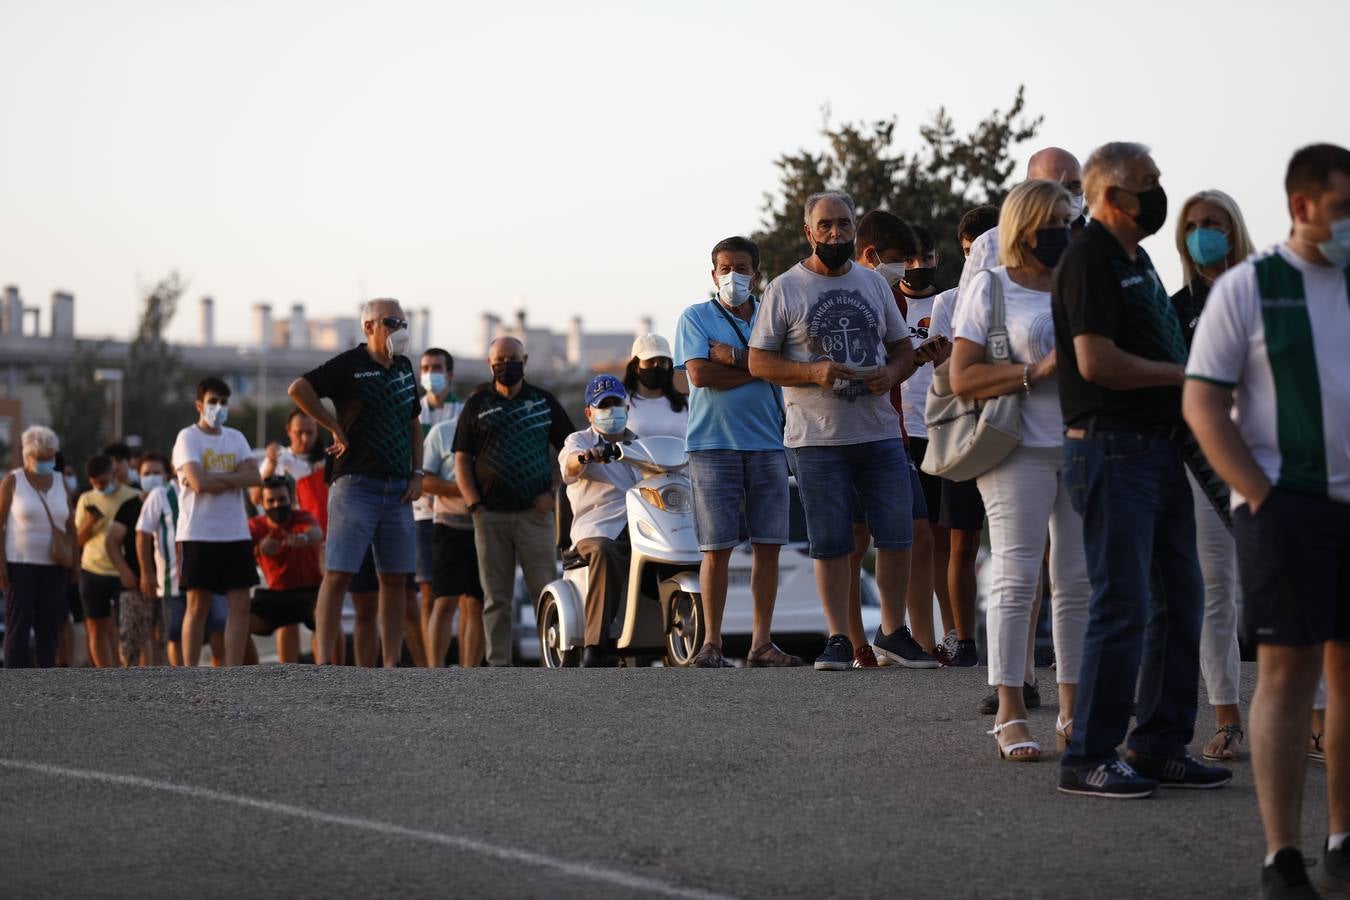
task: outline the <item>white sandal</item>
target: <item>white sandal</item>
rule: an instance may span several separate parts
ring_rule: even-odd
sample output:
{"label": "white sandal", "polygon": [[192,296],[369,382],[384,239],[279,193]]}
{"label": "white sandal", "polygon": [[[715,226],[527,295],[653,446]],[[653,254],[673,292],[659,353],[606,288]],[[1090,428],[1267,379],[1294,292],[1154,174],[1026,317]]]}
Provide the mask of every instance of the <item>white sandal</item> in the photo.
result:
{"label": "white sandal", "polygon": [[[1018,762],[1032,762],[1040,760],[1041,746],[1038,741],[1030,740],[1017,742],[1005,747],[998,739],[998,735],[1006,728],[1014,725],[1021,724],[1029,726],[1028,719],[1016,719],[1000,724],[996,724],[987,734],[994,735],[998,744],[1000,758]],[[1034,753],[1018,755],[1013,755],[1015,751],[1027,748],[1034,749]]]}
{"label": "white sandal", "polygon": [[1072,734],[1072,729],[1074,720],[1060,721],[1057,716],[1056,723],[1056,731],[1057,747],[1060,753],[1065,752]]}

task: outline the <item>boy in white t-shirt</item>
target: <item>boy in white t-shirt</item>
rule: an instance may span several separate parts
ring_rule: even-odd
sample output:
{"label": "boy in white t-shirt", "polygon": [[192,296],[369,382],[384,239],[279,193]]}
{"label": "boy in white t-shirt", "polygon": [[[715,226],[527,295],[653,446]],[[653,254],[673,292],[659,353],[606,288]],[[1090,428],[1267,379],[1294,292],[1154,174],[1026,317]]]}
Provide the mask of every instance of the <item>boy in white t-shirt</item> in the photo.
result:
{"label": "boy in white t-shirt", "polygon": [[250,589],[258,583],[245,503],[245,489],[260,484],[259,469],[246,438],[239,431],[226,427],[230,389],[222,380],[210,376],[197,384],[197,423],[180,431],[173,448],[172,465],[182,484],[181,510],[176,528],[181,560],[180,585],[188,598],[181,639],[185,665],[196,666],[200,654],[205,623],[214,593],[226,595],[229,610],[225,638],[225,665],[242,665],[250,620]]}
{"label": "boy in white t-shirt", "polygon": [[[1287,169],[1286,188],[1293,226],[1289,240],[1238,265],[1217,280],[1202,312],[1187,364],[1183,412],[1213,469],[1232,487],[1233,524],[1248,639],[1257,645],[1258,680],[1250,711],[1253,773],[1265,832],[1267,857],[1262,873],[1263,896],[1312,896],[1301,852],[1301,807],[1309,723],[1320,674],[1326,678],[1328,726],[1350,720],[1350,355],[1350,149],[1322,143],[1296,151]],[[1328,834],[1321,871],[1328,890],[1350,893],[1350,868],[1345,845],[1350,836],[1350,745],[1343,725],[1326,745]]]}

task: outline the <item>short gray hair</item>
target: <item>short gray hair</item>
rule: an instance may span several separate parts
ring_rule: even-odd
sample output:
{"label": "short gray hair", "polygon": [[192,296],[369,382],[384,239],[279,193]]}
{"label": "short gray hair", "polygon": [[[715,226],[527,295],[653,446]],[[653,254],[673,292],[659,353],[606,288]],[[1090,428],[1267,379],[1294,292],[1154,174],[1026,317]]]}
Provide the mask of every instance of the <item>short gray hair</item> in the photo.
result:
{"label": "short gray hair", "polygon": [[25,430],[21,436],[22,458],[36,457],[38,453],[46,451],[57,452],[60,448],[59,438],[53,430],[45,426],[39,425],[34,425]]}
{"label": "short gray hair", "polygon": [[380,305],[385,304],[395,304],[401,307],[399,301],[393,298],[386,297],[384,298],[378,298],[369,300],[362,304],[360,311],[361,320],[361,324],[381,318],[377,314]]}
{"label": "short gray hair", "polygon": [[1129,175],[1128,169],[1132,163],[1150,156],[1150,148],[1140,143],[1130,142],[1111,142],[1096,148],[1089,157],[1083,168],[1084,191],[1090,208],[1105,203],[1105,192],[1109,187],[1122,185]]}
{"label": "short gray hair", "polygon": [[804,210],[804,221],[808,226],[811,222],[811,215],[813,208],[821,202],[827,200],[838,200],[848,208],[850,216],[856,220],[856,206],[854,200],[848,193],[840,191],[824,191],[811,194],[806,200]]}

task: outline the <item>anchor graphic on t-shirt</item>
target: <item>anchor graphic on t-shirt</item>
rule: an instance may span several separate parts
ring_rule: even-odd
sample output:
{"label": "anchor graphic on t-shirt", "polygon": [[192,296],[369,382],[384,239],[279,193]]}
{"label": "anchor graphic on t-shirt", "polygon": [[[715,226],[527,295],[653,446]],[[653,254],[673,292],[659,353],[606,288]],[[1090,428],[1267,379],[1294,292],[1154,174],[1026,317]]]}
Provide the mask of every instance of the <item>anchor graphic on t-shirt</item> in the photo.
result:
{"label": "anchor graphic on t-shirt", "polygon": [[861,328],[855,327],[850,328],[851,320],[846,316],[841,316],[837,322],[838,327],[828,334],[838,336],[829,342],[832,350],[843,350],[846,358],[837,361],[857,365],[863,364],[867,358],[866,350],[861,339]]}
{"label": "anchor graphic on t-shirt", "polygon": [[[878,364],[879,326],[878,316],[861,296],[851,290],[828,291],[819,296],[807,313],[808,346],[818,359],[824,357],[842,365],[864,369]],[[851,402],[856,398],[868,394],[862,378],[836,382],[833,392],[836,397]]]}

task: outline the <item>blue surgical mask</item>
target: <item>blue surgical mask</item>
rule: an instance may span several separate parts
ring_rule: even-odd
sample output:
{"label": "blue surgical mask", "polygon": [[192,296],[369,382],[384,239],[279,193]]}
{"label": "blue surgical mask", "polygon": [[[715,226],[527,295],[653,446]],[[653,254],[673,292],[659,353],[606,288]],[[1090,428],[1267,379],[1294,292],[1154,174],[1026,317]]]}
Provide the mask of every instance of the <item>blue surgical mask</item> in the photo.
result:
{"label": "blue surgical mask", "polygon": [[34,469],[35,474],[43,476],[48,476],[54,474],[55,470],[55,459],[48,460],[35,460]]}
{"label": "blue surgical mask", "polygon": [[78,487],[78,480],[76,475],[65,475],[64,479],[68,492],[74,492]]}
{"label": "blue surgical mask", "polygon": [[1215,266],[1226,259],[1231,248],[1228,236],[1220,230],[1209,228],[1197,228],[1187,235],[1185,243],[1189,256],[1195,264],[1204,267]]}
{"label": "blue surgical mask", "polygon": [[140,486],[146,493],[150,492],[164,484],[164,476],[157,474],[151,474],[140,477]]}
{"label": "blue surgical mask", "polygon": [[216,428],[223,427],[228,419],[228,407],[220,404],[206,404],[203,409],[203,418],[209,427]]}
{"label": "blue surgical mask", "polygon": [[100,490],[103,495],[108,496],[115,494],[118,489],[118,485],[116,481],[111,481]]}
{"label": "blue surgical mask", "polygon": [[1350,267],[1350,218],[1342,218],[1331,223],[1331,239],[1318,243],[1318,248],[1331,264],[1339,268],[1345,268]]}
{"label": "blue surgical mask", "polygon": [[424,389],[430,393],[439,395],[446,389],[448,382],[447,374],[440,372],[427,372],[422,375],[421,383]]}
{"label": "blue surgical mask", "polygon": [[611,435],[620,434],[625,430],[628,416],[627,410],[622,407],[610,407],[606,408],[593,410],[593,426],[598,433]]}

